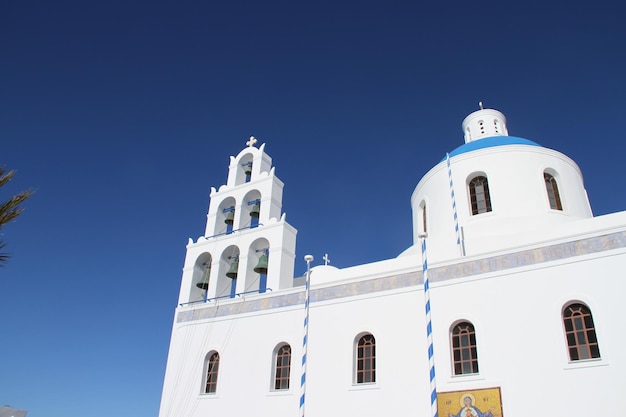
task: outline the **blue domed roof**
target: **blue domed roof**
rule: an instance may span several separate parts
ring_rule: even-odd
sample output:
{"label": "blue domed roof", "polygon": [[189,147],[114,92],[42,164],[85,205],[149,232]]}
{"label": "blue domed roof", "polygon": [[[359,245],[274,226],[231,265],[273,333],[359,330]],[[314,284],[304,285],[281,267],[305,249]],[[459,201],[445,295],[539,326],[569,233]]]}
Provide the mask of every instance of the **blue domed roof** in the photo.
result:
{"label": "blue domed roof", "polygon": [[508,136],[494,136],[480,139],[461,145],[448,154],[451,157],[473,151],[486,148],[507,145],[517,145],[542,146],[537,143],[523,138]]}

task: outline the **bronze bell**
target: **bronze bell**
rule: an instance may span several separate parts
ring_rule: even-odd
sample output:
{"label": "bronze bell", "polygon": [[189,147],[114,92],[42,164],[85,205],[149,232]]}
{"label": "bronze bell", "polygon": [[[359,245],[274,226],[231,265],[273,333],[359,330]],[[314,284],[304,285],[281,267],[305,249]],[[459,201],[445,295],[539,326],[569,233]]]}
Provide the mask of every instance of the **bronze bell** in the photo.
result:
{"label": "bronze bell", "polygon": [[268,268],[268,257],[265,253],[261,255],[257,264],[254,268],[254,272],[261,274],[267,274]]}
{"label": "bronze bell", "polygon": [[196,286],[201,289],[206,290],[208,289],[209,279],[211,268],[209,265],[205,270],[205,271],[200,282],[197,283]]}
{"label": "bronze bell", "polygon": [[246,176],[250,176],[252,171],[252,162],[247,162],[249,163],[244,164],[244,172]]}
{"label": "bronze bell", "polygon": [[234,221],[234,210],[233,212],[232,210],[227,212],[226,217],[224,221],[227,225],[233,225]]}
{"label": "bronze bell", "polygon": [[252,208],[250,212],[250,216],[254,218],[259,218],[260,209],[260,205],[259,202],[255,202],[255,203],[252,207]]}
{"label": "bronze bell", "polygon": [[238,274],[238,258],[234,258],[232,262],[229,270],[226,274],[227,277],[232,279],[236,279]]}

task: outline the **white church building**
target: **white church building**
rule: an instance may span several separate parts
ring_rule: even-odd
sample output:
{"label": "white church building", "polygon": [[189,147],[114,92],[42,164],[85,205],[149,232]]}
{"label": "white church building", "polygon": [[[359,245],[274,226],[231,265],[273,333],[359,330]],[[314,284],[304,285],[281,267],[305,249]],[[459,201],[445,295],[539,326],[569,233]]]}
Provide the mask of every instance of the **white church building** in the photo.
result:
{"label": "white church building", "polygon": [[466,142],[448,154],[422,177],[411,196],[414,244],[395,258],[341,269],[328,265],[311,265],[305,277],[294,277],[296,229],[287,223],[282,208],[283,183],[276,177],[271,157],[251,138],[246,148],[230,160],[227,183],[211,191],[205,234],[188,244],[172,331],[159,417],[262,416],[272,417],[399,416],[592,416],[614,415],[622,405],[618,400],[626,385],[619,382],[626,373],[625,358],[618,353],[626,338],[620,329],[620,300],[626,285],[620,276],[626,268],[626,212],[593,217],[579,166],[564,154],[519,137],[509,136],[504,114],[494,109],[481,109],[468,115],[462,124]]}

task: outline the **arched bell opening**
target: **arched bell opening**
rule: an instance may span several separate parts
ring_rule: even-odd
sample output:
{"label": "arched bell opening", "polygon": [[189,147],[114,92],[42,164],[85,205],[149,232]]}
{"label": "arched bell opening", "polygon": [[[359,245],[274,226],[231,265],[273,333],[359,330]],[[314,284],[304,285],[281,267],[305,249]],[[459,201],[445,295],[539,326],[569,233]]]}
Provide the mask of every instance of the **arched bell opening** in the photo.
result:
{"label": "arched bell opening", "polygon": [[241,228],[247,228],[245,227],[254,228],[259,225],[259,221],[261,208],[261,195],[258,190],[254,190],[247,193],[242,202],[242,206],[240,211],[241,215],[241,221],[240,219]]}
{"label": "arched bell opening", "polygon": [[252,178],[253,166],[253,157],[252,153],[247,153],[239,159],[238,164],[236,176],[236,186],[244,183],[250,182]]}
{"label": "arched bell opening", "polygon": [[214,235],[225,234],[230,234],[234,230],[235,224],[235,217],[237,213],[236,206],[236,202],[234,198],[228,197],[223,200],[219,206],[216,215],[216,219]]}
{"label": "arched bell opening", "polygon": [[238,247],[233,245],[227,248],[222,254],[220,258],[220,262],[219,273],[217,279],[216,297],[230,296],[232,298],[235,296],[236,292],[237,279],[240,277],[239,272],[239,257],[240,253]]}
{"label": "arched bell opening", "polygon": [[189,296],[189,302],[194,302],[207,299],[208,288],[211,277],[212,256],[208,253],[202,253],[195,262],[192,274],[192,283]]}
{"label": "arched bell opening", "polygon": [[269,259],[269,242],[265,239],[257,239],[250,247],[248,258],[248,270],[246,276],[246,291],[258,291],[263,294],[267,289],[267,279]]}

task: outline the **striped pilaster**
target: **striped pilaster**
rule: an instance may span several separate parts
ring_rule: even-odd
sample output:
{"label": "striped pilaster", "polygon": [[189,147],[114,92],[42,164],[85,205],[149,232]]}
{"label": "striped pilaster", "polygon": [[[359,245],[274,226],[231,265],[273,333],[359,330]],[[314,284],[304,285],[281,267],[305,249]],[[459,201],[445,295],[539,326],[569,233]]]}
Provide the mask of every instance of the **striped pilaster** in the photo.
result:
{"label": "striped pilaster", "polygon": [[428,270],[426,244],[426,236],[422,240],[422,250],[423,270],[424,288],[427,336],[428,354],[430,374],[430,391],[431,411],[433,417],[438,417],[436,381],[435,376],[435,369],[434,354],[432,330],[430,297],[428,276],[427,272]]}
{"label": "striped pilaster", "polygon": [[457,245],[459,249],[461,255],[464,255],[460,237],[460,231],[458,221],[457,209],[456,204],[454,188],[451,169],[450,159],[448,153],[446,153],[446,159],[448,171],[449,182],[450,192],[452,203],[453,214],[454,220],[455,230],[457,238]]}
{"label": "striped pilaster", "polygon": [[309,310],[309,303],[310,269],[309,265],[307,272],[305,287],[305,316],[303,325],[304,329],[303,343],[302,348],[302,360],[301,365],[302,369],[301,380],[301,392],[299,409],[300,409],[299,417],[304,417],[305,413],[305,403],[306,381],[307,350],[308,340],[308,332]]}

